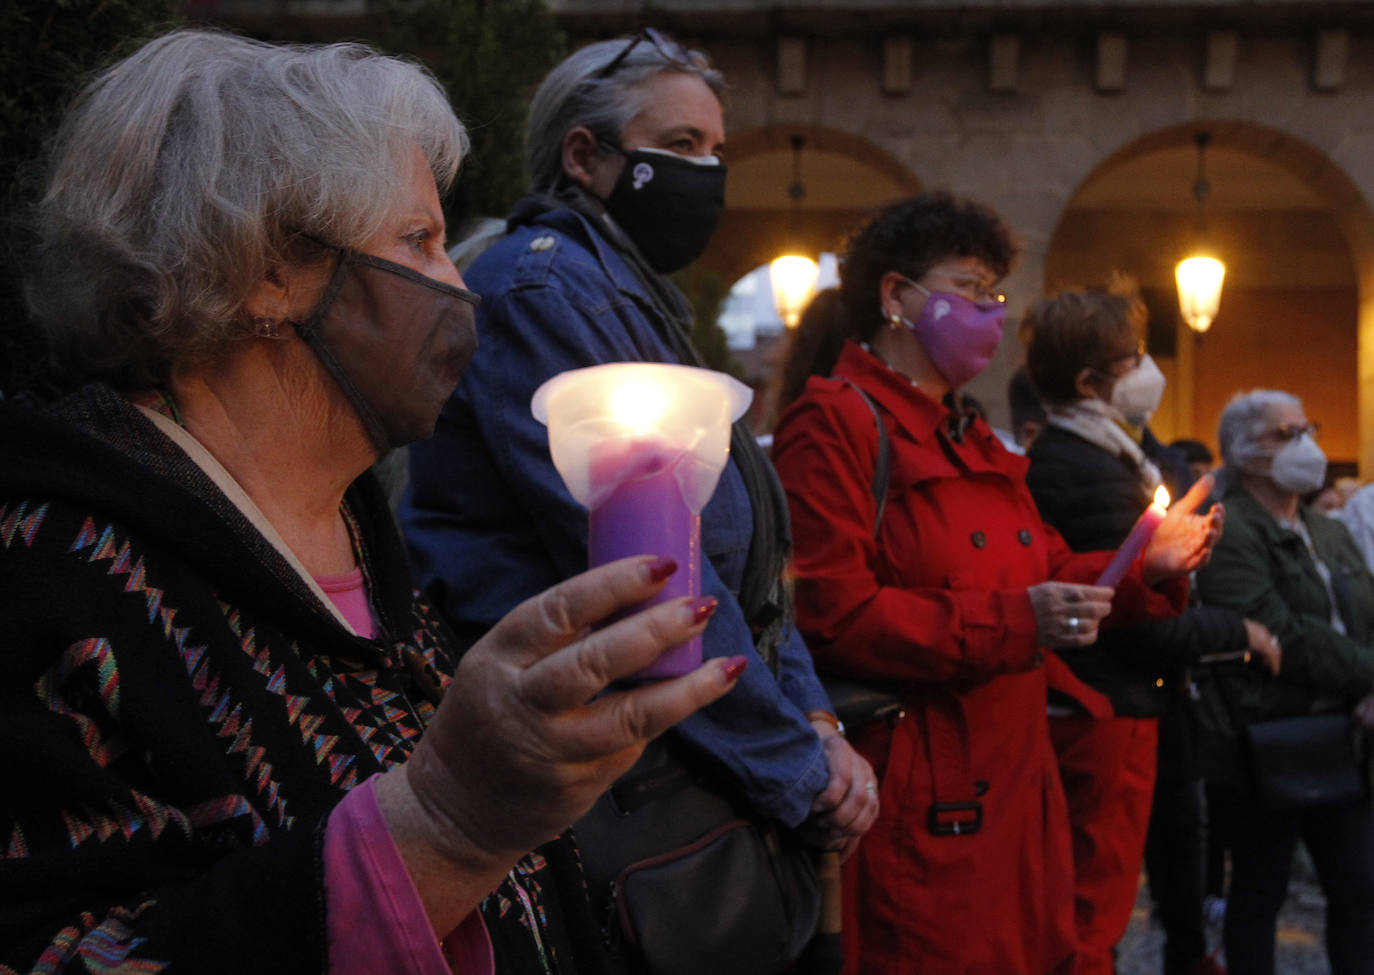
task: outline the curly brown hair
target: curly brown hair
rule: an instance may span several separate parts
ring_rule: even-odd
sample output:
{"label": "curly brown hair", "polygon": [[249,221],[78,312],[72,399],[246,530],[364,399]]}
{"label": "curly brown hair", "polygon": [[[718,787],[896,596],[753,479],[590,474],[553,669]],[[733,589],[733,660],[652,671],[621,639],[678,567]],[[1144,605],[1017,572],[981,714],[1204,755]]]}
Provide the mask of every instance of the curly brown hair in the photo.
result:
{"label": "curly brown hair", "polygon": [[1001,278],[1009,272],[1018,251],[1007,227],[991,208],[945,191],[933,191],[890,203],[848,238],[840,269],[841,284],[839,298],[817,321],[813,328],[834,330],[829,336],[810,334],[794,343],[785,371],[787,389],[799,392],[808,375],[828,375],[844,340],[851,338],[868,341],[883,323],[879,284],[883,275],[894,270],[918,281],[934,265],[949,258],[975,257]]}

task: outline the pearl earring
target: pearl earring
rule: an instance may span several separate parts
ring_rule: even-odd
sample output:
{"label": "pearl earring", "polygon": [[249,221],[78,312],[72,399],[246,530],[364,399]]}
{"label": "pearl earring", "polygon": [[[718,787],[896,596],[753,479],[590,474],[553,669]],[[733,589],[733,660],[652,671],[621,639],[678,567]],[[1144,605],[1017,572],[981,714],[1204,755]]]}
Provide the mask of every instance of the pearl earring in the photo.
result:
{"label": "pearl earring", "polygon": [[281,334],[281,321],[269,317],[262,316],[251,319],[255,335],[262,338],[279,338]]}

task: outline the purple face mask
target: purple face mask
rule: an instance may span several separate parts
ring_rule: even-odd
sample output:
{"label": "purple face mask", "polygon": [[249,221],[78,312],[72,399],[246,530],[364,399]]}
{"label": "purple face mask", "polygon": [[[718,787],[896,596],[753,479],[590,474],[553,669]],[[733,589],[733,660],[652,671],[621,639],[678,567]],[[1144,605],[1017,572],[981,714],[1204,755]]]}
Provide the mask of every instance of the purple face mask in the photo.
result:
{"label": "purple face mask", "polygon": [[915,333],[936,368],[953,389],[958,389],[981,372],[993,358],[1003,333],[1006,307],[1001,303],[980,305],[960,295],[943,292],[933,292],[914,282],[909,282],[928,297],[916,321],[900,320]]}

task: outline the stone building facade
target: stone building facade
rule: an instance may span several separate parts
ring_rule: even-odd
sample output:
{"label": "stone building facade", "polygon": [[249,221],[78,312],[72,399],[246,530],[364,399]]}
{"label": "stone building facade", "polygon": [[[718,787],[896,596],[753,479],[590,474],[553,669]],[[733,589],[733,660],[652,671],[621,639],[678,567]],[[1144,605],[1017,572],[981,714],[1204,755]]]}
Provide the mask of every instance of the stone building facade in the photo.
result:
{"label": "stone building facade", "polygon": [[[1233,391],[1261,386],[1285,387],[1303,397],[1331,456],[1374,476],[1374,56],[1374,3],[1323,0],[549,0],[575,44],[655,25],[708,52],[728,77],[728,209],[722,228],[696,270],[730,282],[784,250],[833,251],[844,231],[875,206],[905,193],[941,186],[983,200],[1002,213],[1023,243],[1019,265],[1005,282],[1012,325],[1037,295],[1060,286],[1101,282],[1116,271],[1137,279],[1152,309],[1151,348],[1172,382],[1154,426],[1166,438],[1190,435],[1214,444],[1217,415]],[[1206,237],[1228,268],[1219,320],[1200,341],[1177,319],[1172,273],[1197,235],[1195,136],[1209,132]],[[367,23],[367,0],[193,0],[192,6],[230,21],[255,16],[339,19],[340,30]],[[1006,423],[1005,382],[1022,355],[1011,327],[992,366],[971,388],[998,423]],[[795,164],[806,191],[799,203],[787,195]]]}
{"label": "stone building facade", "polygon": [[[709,52],[731,83],[727,120],[730,175],[726,224],[702,263],[731,280],[797,242],[813,251],[833,249],[836,237],[868,208],[913,189],[946,187],[988,202],[1005,217],[1022,241],[1021,262],[1006,282],[1011,322],[1044,290],[1125,273],[1137,279],[1153,309],[1151,344],[1172,382],[1156,425],[1166,437],[1192,435],[1214,443],[1217,414],[1233,391],[1264,385],[1290,389],[1304,398],[1331,455],[1374,475],[1374,72],[1374,7],[1367,3],[1120,0],[1114,3],[981,0],[921,2],[690,0],[554,0],[553,7],[575,40],[610,36],[648,24],[661,26]],[[1174,303],[1173,269],[1196,235],[1195,135],[1207,131],[1207,238],[1229,267],[1219,319],[1200,341],[1180,323]],[[1022,354],[1011,328],[991,369],[970,388],[1005,423],[1004,383]],[[789,199],[795,135],[804,136],[800,170],[807,193],[798,207]]]}

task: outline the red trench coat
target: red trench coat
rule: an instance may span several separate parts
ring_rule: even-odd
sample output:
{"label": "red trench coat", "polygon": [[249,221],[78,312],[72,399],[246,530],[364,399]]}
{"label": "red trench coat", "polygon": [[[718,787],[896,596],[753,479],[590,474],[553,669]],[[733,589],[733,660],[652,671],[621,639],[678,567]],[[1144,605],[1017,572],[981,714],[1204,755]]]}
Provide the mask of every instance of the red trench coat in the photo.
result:
{"label": "red trench coat", "polygon": [[[949,411],[853,341],[844,348],[834,374],[859,384],[879,404],[891,441],[891,476],[877,542],[873,480],[878,448],[874,415],[844,380],[813,378],[775,430],[774,461],[787,491],[793,521],[797,615],[820,671],[899,682],[908,700],[907,714],[893,727],[877,723],[857,730],[852,741],[880,775],[881,815],[845,868],[846,973],[1043,973],[1072,971],[1074,958],[1072,857],[1067,816],[1046,720],[1047,677],[1099,708],[1103,700],[1038,645],[1027,587],[1051,579],[1091,583],[1111,553],[1074,554],[1041,519],[1024,483],[1025,460],[1006,451],[985,423],[976,420],[955,441],[949,428]],[[1143,587],[1138,564],[1118,588],[1112,620],[1177,613],[1183,592],[1170,598]]]}

